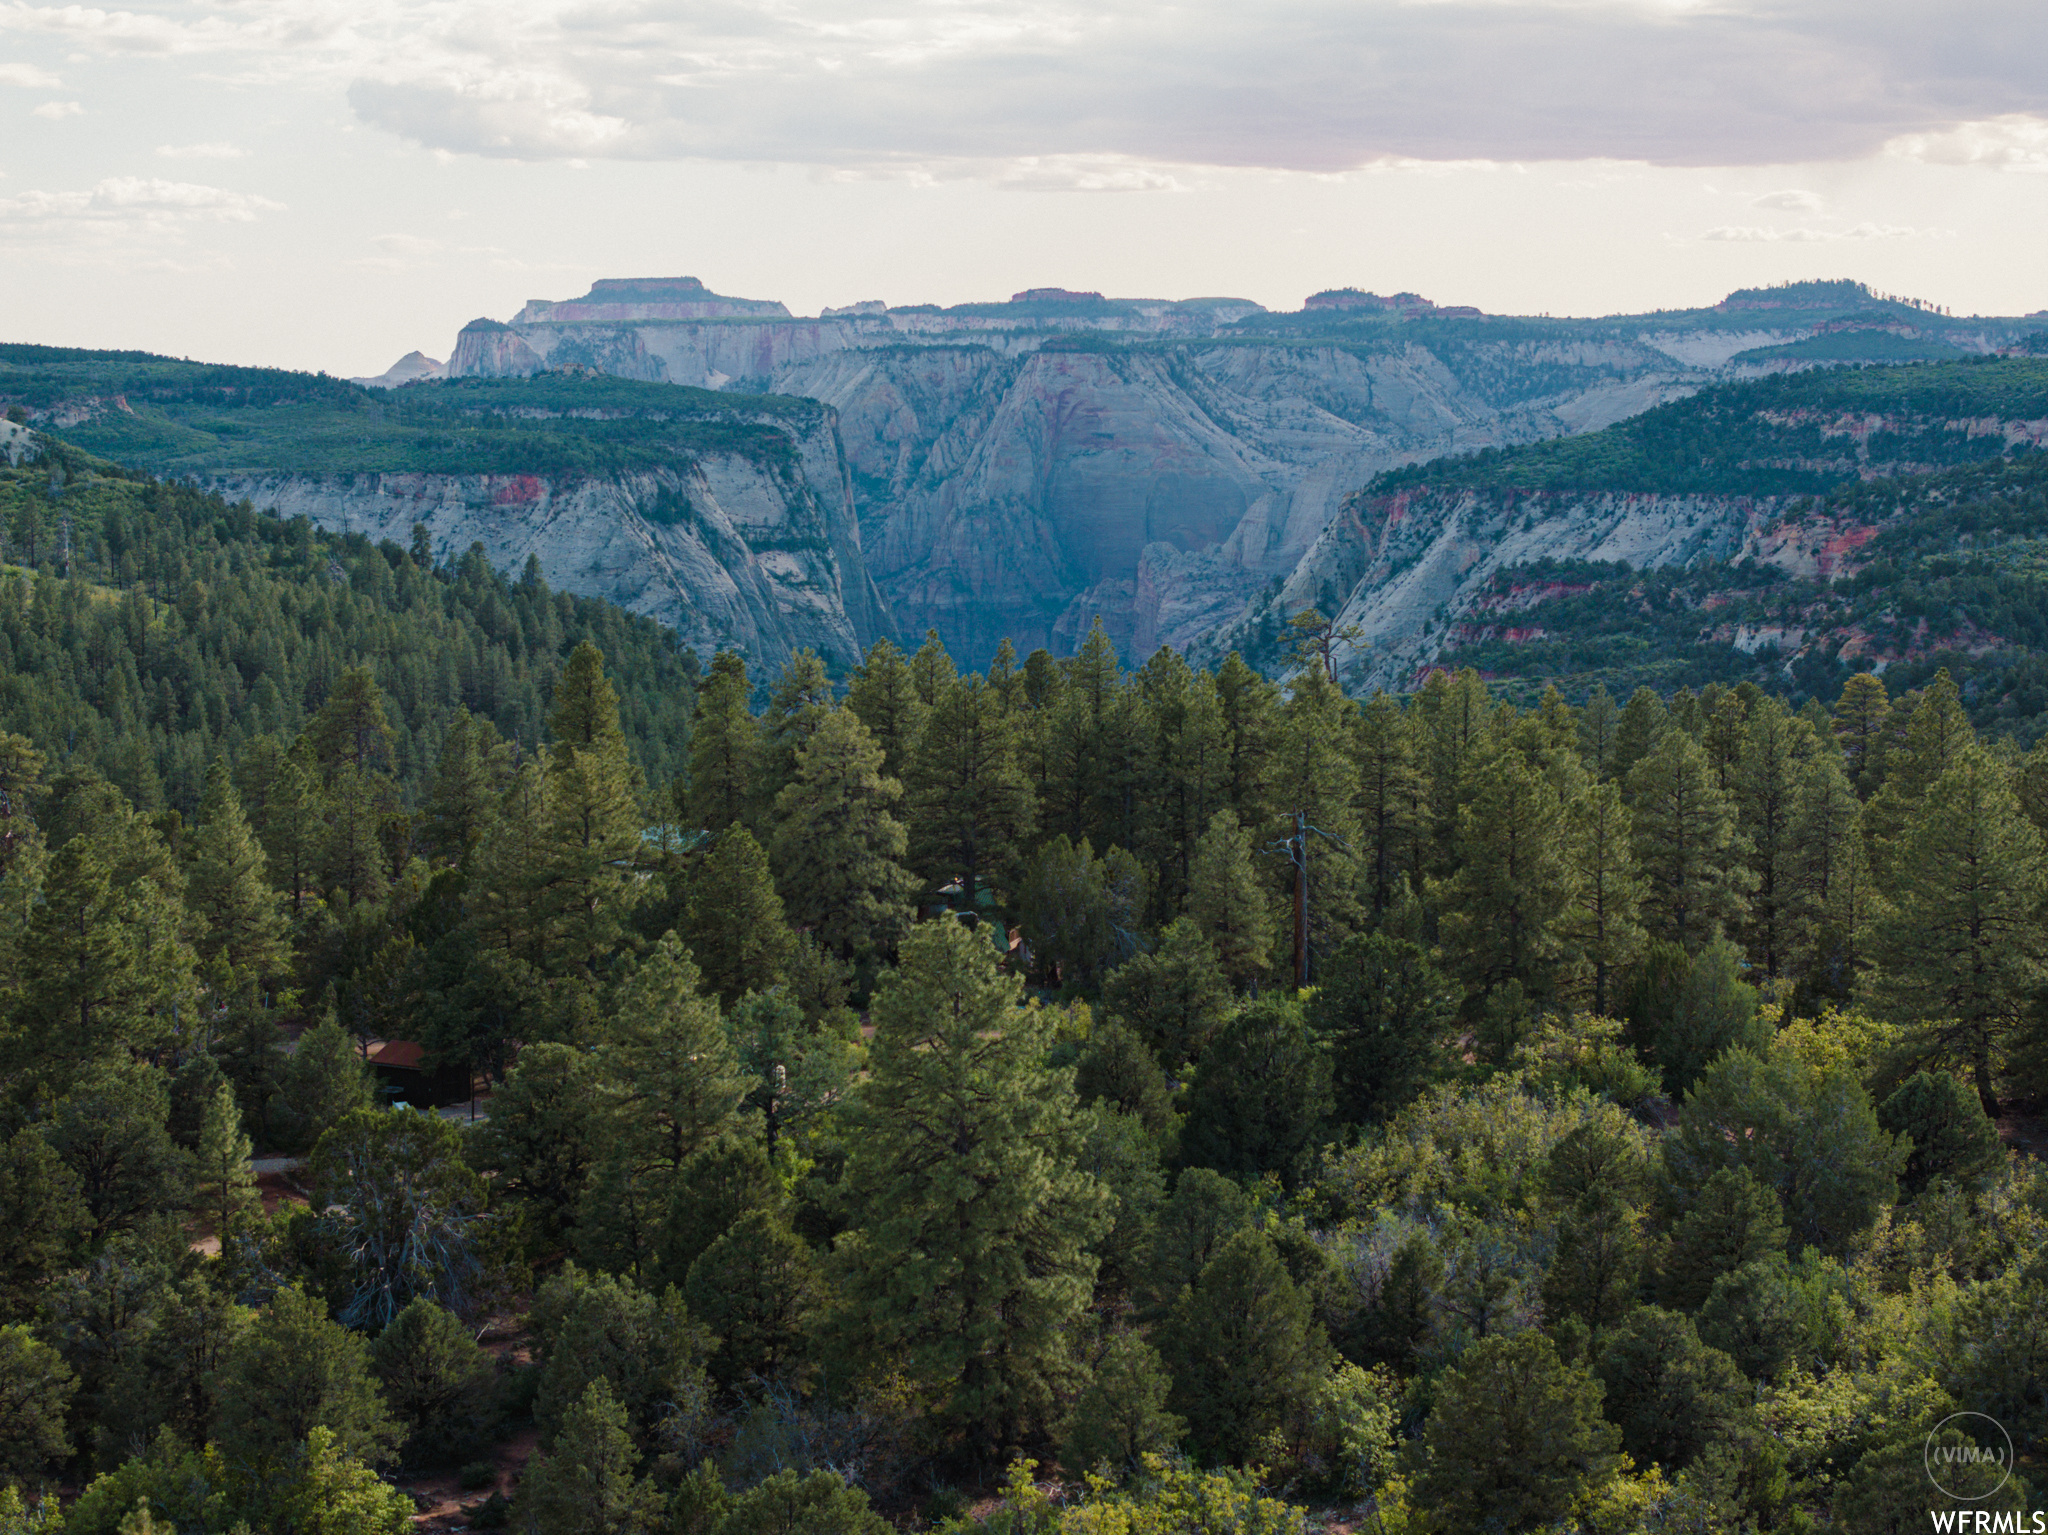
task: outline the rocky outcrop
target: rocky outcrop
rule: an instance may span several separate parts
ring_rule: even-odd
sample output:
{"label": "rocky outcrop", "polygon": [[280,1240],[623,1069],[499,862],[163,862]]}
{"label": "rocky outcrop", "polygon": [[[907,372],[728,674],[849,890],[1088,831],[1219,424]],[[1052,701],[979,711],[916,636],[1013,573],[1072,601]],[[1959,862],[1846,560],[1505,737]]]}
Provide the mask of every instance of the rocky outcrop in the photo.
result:
{"label": "rocky outcrop", "polygon": [[[1278,580],[1290,595],[1327,583],[1318,550],[1346,498],[1382,470],[1447,454],[1595,430],[1723,378],[1802,369],[1799,359],[1734,360],[1813,333],[1852,299],[1880,319],[1901,307],[1848,284],[1767,292],[1724,309],[1600,321],[1492,320],[1416,297],[1330,289],[1299,315],[1270,315],[1242,299],[1124,300],[1062,289],[1024,289],[1005,303],[894,307],[870,300],[807,319],[730,312],[701,317],[690,304],[750,302],[621,283],[566,304],[531,303],[509,327],[464,331],[449,373],[511,376],[574,367],[695,387],[805,395],[834,407],[864,555],[898,630],[912,636],[932,627],[971,665],[1000,641],[1071,649],[1098,614],[1129,656],[1222,630],[1233,634]],[[1665,548],[1655,513],[1643,525],[1644,548]],[[670,307],[628,318],[628,302]],[[1581,528],[1566,544],[1604,540]]]}
{"label": "rocky outcrop", "polygon": [[352,378],[351,382],[370,388],[391,388],[425,379],[433,379],[446,376],[447,364],[416,350],[407,354],[383,373],[375,376]]}
{"label": "rocky outcrop", "polygon": [[788,318],[789,310],[779,301],[737,299],[715,294],[694,277],[671,278],[606,279],[593,282],[590,292],[580,299],[559,302],[537,299],[528,301],[513,323],[568,322],[625,322],[659,320],[696,320],[749,317]]}
{"label": "rocky outcrop", "polygon": [[[1540,629],[1518,630],[1510,615],[1566,592],[1540,586],[1512,587],[1504,600],[1497,573],[1543,562],[1618,562],[1639,570],[1713,562],[1767,565],[1789,577],[1829,580],[1853,573],[1877,528],[1801,495],[1683,494],[1613,490],[1586,492],[1433,486],[1422,484],[1349,497],[1279,587],[1239,618],[1197,637],[1191,653],[1210,662],[1237,645],[1256,649],[1287,617],[1313,606],[1360,634],[1344,680],[1352,689],[1409,686],[1448,643],[1540,638]],[[2048,421],[2025,418],[1950,418],[1902,413],[1799,409],[1757,412],[1751,420],[1802,451],[1772,454],[1768,431],[1751,442],[1764,450],[1745,465],[1760,471],[1794,469],[1868,480],[1926,473],[1957,462],[1957,456],[2035,449],[2048,441]],[[1799,640],[1784,633],[1730,629],[1724,641],[1748,652],[1767,644],[1795,650]]]}
{"label": "rocky outcrop", "polygon": [[447,366],[447,377],[527,377],[544,369],[543,359],[511,327],[487,318],[479,318],[466,325],[459,334]]}
{"label": "rocky outcrop", "polygon": [[738,648],[761,666],[777,667],[797,648],[809,645],[837,669],[855,662],[866,639],[850,616],[878,617],[862,573],[846,571],[835,551],[831,512],[805,481],[737,455],[704,455],[686,466],[610,476],[367,474],[320,476],[254,472],[213,477],[208,488],[286,517],[305,515],[323,527],[406,543],[415,524],[426,526],[438,554],[447,559],[479,543],[494,567],[515,572],[535,556],[553,585],[579,594],[601,596],[673,626],[682,640],[701,649]]}

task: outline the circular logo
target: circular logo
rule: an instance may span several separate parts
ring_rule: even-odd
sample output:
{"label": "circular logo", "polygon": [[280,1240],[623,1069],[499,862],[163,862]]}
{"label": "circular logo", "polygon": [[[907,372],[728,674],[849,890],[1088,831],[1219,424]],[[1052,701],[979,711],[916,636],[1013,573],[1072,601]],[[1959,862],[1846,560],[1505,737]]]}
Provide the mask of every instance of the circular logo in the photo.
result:
{"label": "circular logo", "polygon": [[[1998,1493],[2010,1476],[2014,1455],[2011,1438],[1999,1421],[1979,1412],[1957,1412],[1937,1423],[1926,1438],[1923,1455],[1926,1472],[1934,1487],[1955,1501],[1978,1501]],[[1970,1430],[1984,1424],[1993,1428],[2004,1449],[1986,1447],[1970,1437]],[[1937,1444],[1944,1431],[1953,1425],[1959,1443]]]}

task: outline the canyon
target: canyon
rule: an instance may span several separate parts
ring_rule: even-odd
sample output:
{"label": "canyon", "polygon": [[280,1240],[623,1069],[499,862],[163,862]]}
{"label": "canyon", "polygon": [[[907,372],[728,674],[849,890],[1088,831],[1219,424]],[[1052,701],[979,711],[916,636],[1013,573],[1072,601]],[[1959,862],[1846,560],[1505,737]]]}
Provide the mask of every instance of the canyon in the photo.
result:
{"label": "canyon", "polygon": [[2048,317],[1962,320],[1843,281],[1748,290],[1701,309],[1587,319],[1491,316],[1411,295],[1331,289],[1284,313],[1230,297],[1146,301],[1048,287],[952,308],[865,301],[801,317],[774,300],[728,298],[689,278],[603,280],[575,300],[533,299],[508,320],[475,319],[441,361],[418,350],[380,376],[352,381],[171,362],[56,364],[35,348],[0,349],[0,397],[23,400],[30,420],[126,464],[197,480],[265,510],[404,543],[415,521],[449,554],[478,543],[501,569],[538,559],[550,583],[656,616],[697,647],[733,646],[766,671],[808,646],[841,674],[879,637],[913,646],[934,631],[963,665],[981,666],[1000,642],[1070,654],[1098,620],[1130,661],[1164,644],[1210,659],[1235,646],[1271,672],[1284,671],[1283,620],[1311,604],[1341,615],[1370,641],[1348,684],[1400,684],[1433,658],[1497,571],[1548,558],[1667,565],[1763,556],[1787,496],[1754,486],[1699,492],[1628,483],[1522,498],[1427,481],[1377,486],[1482,454],[1594,436],[1731,382],[1788,378],[1834,363],[1987,356],[2014,349]]}

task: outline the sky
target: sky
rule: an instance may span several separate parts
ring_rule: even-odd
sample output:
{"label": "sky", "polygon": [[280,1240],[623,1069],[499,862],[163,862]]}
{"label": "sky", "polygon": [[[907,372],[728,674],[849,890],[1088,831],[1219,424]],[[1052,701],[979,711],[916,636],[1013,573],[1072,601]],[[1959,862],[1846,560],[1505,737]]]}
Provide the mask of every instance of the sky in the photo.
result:
{"label": "sky", "polygon": [[2023,315],[2048,307],[2048,4],[2017,0],[1183,0],[1179,3],[962,0],[161,0],[124,9],[0,0],[0,340],[151,350],[212,360],[372,374],[415,347],[443,359],[465,321],[508,317],[529,298],[573,298],[596,277],[695,275],[721,293],[782,300],[798,315],[860,300],[957,303],[1055,285],[1128,297],[1239,296],[1285,310],[1327,286],[1403,291],[1502,313],[1603,314],[1712,303],[1735,286],[1842,275],[1968,313]]}

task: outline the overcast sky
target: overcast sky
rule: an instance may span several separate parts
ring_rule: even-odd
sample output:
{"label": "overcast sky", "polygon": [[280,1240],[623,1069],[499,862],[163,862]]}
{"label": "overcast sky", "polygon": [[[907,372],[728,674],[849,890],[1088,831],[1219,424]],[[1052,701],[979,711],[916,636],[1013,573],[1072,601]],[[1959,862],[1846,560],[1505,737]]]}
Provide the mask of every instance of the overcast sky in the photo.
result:
{"label": "overcast sky", "polygon": [[1053,284],[1130,296],[1239,295],[1282,309],[1328,285],[1403,290],[1499,312],[1600,313],[1710,303],[1734,286],[1805,276],[1851,276],[1968,312],[2018,315],[2048,307],[2048,7],[2039,0],[1730,0],[1191,0],[1178,4],[980,0],[169,0],[122,9],[0,2],[0,339],[150,349],[213,359],[375,373],[415,346],[443,358],[462,322],[581,292],[593,277],[696,274],[720,292],[784,300],[797,314],[863,299],[952,303]]}

